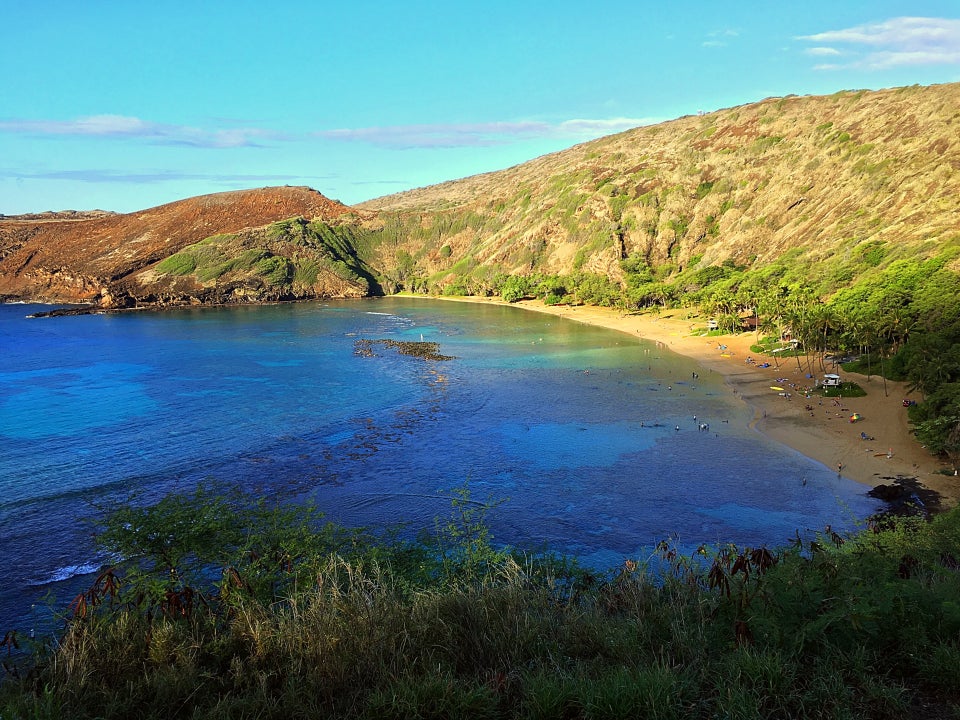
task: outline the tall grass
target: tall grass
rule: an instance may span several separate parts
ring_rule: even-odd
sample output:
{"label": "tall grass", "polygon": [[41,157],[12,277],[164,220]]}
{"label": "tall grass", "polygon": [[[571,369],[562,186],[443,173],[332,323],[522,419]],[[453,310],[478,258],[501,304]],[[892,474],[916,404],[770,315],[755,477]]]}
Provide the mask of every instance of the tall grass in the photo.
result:
{"label": "tall grass", "polygon": [[[385,540],[324,525],[314,510],[242,502],[201,494],[144,508],[118,510],[102,531],[110,546],[141,550],[138,562],[106,572],[67,618],[62,635],[8,677],[0,690],[0,718],[307,718],[882,718],[955,716],[960,702],[960,510],[925,521],[891,521],[846,538],[832,533],[782,549],[720,547],[683,557],[665,542],[649,557],[597,575],[561,558],[527,555],[494,546],[484,519],[491,506],[462,494],[453,498],[454,511],[432,536],[416,541]],[[158,543],[156,530],[182,527]],[[149,548],[138,533],[151,530]]]}

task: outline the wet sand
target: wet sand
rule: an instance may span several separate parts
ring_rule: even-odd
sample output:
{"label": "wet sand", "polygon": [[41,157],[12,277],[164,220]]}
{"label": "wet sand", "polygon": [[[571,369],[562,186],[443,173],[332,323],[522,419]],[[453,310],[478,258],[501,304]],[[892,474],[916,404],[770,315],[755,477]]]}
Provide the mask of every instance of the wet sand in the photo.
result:
{"label": "wet sand", "polygon": [[[753,408],[755,429],[834,470],[840,464],[842,475],[871,487],[890,483],[897,478],[914,478],[924,487],[940,495],[941,508],[953,507],[960,499],[960,478],[944,474],[947,466],[922,447],[912,435],[903,401],[911,397],[904,384],[828,368],[826,372],[838,372],[843,380],[855,382],[868,393],[865,397],[835,399],[804,394],[813,384],[805,359],[787,358],[780,361],[751,353],[750,346],[756,343],[755,333],[706,337],[701,331],[705,322],[686,319],[687,310],[669,311],[660,314],[624,314],[614,309],[585,306],[547,306],[539,301],[519,301],[511,305],[610,329],[664,344],[669,350],[696,360],[705,370],[720,373],[734,394]],[[811,358],[814,378],[823,376],[816,358]],[[499,300],[466,297],[466,301],[504,304]],[[854,423],[849,421],[854,412],[862,417]],[[872,439],[863,440],[861,433]]]}

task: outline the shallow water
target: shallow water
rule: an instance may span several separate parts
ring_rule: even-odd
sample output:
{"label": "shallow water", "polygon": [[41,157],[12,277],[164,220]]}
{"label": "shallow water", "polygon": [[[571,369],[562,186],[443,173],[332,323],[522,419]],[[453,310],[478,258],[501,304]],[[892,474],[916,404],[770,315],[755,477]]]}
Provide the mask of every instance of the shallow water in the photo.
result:
{"label": "shallow water", "polygon": [[[489,518],[496,541],[569,553],[603,570],[646,553],[657,541],[670,537],[689,548],[708,541],[782,545],[797,531],[851,525],[877,508],[860,486],[749,429],[750,411],[725,389],[719,376],[649,342],[556,317],[508,307],[388,297],[372,300],[26,320],[30,306],[0,305],[0,552],[7,581],[0,589],[0,628],[33,624],[46,610],[29,607],[47,590],[65,597],[96,566],[85,518],[96,514],[96,504],[131,489],[155,497],[211,477],[274,495],[315,498],[330,518],[350,525],[428,527],[450,511],[450,492],[468,485],[474,499],[503,501]],[[375,358],[354,354],[357,339],[434,340],[452,361],[426,361],[377,346]]]}

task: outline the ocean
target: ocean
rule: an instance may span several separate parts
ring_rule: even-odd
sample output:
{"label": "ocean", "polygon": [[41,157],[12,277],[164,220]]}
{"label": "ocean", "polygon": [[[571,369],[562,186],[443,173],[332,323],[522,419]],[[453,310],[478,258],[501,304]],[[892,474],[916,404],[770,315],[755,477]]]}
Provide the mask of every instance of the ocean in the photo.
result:
{"label": "ocean", "polygon": [[[851,528],[878,507],[861,486],[749,428],[753,412],[726,389],[719,375],[648,341],[563,318],[502,306],[409,298],[359,300],[26,319],[38,306],[0,304],[0,555],[5,581],[0,587],[0,631],[48,625],[52,607],[61,607],[105,560],[94,553],[90,524],[105,503],[132,492],[148,500],[213,479],[272,497],[313,500],[329,519],[354,527],[428,529],[450,513],[451,493],[466,486],[474,499],[498,503],[489,518],[495,542],[568,554],[599,570],[614,568],[627,558],[645,559],[664,538],[691,549],[702,543],[782,546],[798,533]],[[436,341],[448,361],[423,360],[374,343],[372,356],[357,351],[357,340]]]}

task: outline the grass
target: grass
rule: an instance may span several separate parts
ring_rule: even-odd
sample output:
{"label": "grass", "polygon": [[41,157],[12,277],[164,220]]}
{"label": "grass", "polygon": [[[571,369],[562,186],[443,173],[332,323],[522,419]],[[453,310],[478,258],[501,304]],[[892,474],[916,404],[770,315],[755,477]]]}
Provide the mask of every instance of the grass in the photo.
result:
{"label": "grass", "polygon": [[102,545],[140,559],[106,573],[65,620],[65,631],[30,658],[11,665],[0,691],[0,718],[625,718],[843,718],[958,717],[960,658],[960,510],[926,521],[915,518],[877,522],[847,538],[830,532],[781,548],[702,548],[692,556],[680,555],[669,542],[606,573],[589,572],[564,559],[493,547],[484,518],[492,505],[472,500],[465,490],[453,496],[451,518],[438,521],[436,534],[413,541],[377,538],[325,524],[315,509],[283,506],[204,492],[168,498],[153,506],[118,508],[101,530]]}
{"label": "grass", "polygon": [[209,284],[222,279],[229,281],[256,281],[268,288],[305,290],[311,288],[325,272],[345,281],[369,287],[373,277],[357,257],[356,247],[369,241],[362,232],[346,227],[333,227],[318,221],[309,223],[300,217],[271,224],[267,229],[265,241],[260,238],[245,238],[235,235],[214,235],[188,247],[158,263],[157,272],[171,276],[194,276],[200,283]]}
{"label": "grass", "polygon": [[866,391],[861,388],[857,383],[848,381],[842,381],[839,386],[820,386],[817,391],[824,397],[842,397],[846,398],[855,397],[863,397],[867,395]]}

